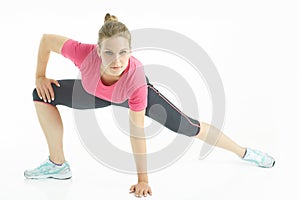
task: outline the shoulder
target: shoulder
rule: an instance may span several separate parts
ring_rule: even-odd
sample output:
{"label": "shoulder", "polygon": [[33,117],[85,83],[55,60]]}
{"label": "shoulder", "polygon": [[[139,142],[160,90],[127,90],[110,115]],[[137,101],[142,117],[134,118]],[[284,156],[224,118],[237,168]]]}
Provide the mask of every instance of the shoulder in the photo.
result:
{"label": "shoulder", "polygon": [[131,82],[135,82],[136,83],[132,85],[136,85],[138,83],[144,82],[145,74],[143,65],[138,59],[133,56],[131,56],[129,60],[127,72],[127,76]]}
{"label": "shoulder", "polygon": [[142,67],[143,65],[140,60],[133,56],[130,56],[129,63],[130,61],[130,66],[137,67]]}
{"label": "shoulder", "polygon": [[64,44],[61,50],[61,53],[63,56],[72,60],[76,66],[80,67],[80,66],[85,59],[92,53],[95,48],[96,50],[97,45],[95,44],[82,43],[82,42],[72,39],[68,39]]}
{"label": "shoulder", "polygon": [[82,50],[89,51],[93,50],[97,46],[96,44],[84,43],[77,40],[71,39],[69,39],[64,42],[62,50]]}
{"label": "shoulder", "polygon": [[128,69],[127,67],[126,72],[128,72],[128,76],[134,77],[137,78],[143,76],[141,77],[145,76],[144,70],[144,66],[143,65],[136,57],[132,56],[129,58]]}

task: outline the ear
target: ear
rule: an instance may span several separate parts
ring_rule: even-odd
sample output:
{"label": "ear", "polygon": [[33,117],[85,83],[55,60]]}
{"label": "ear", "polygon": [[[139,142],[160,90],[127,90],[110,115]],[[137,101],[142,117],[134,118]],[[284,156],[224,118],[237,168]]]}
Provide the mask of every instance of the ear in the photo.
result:
{"label": "ear", "polygon": [[100,55],[101,46],[100,48],[99,44],[97,44],[97,53],[100,58],[101,56],[100,57],[101,53]]}

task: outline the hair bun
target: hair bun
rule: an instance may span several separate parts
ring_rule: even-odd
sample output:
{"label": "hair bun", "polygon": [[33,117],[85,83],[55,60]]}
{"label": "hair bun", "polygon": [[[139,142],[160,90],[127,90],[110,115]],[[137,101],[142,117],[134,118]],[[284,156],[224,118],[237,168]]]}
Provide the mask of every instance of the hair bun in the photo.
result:
{"label": "hair bun", "polygon": [[108,12],[105,16],[104,22],[113,21],[118,21],[118,18],[116,16],[112,15],[111,16]]}

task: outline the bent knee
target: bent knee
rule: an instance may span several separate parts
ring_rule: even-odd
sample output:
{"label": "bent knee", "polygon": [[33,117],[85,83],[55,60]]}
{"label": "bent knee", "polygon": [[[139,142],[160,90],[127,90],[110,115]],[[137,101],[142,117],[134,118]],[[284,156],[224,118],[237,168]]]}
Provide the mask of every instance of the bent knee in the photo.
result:
{"label": "bent knee", "polygon": [[42,101],[38,95],[36,88],[34,88],[32,93],[33,101]]}

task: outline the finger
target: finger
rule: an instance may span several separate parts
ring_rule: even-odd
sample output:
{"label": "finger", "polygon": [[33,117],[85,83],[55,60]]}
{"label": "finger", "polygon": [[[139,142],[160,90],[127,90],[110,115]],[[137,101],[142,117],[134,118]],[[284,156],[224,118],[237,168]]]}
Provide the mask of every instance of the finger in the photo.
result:
{"label": "finger", "polygon": [[143,193],[143,196],[146,197],[148,193],[149,192],[145,189]]}
{"label": "finger", "polygon": [[138,196],[138,191],[136,187],[135,190],[135,196]]}
{"label": "finger", "polygon": [[131,186],[130,191],[130,193],[133,193],[135,190],[135,186],[133,186],[135,185]]}
{"label": "finger", "polygon": [[144,189],[141,189],[139,193],[139,197],[142,197],[144,193]]}
{"label": "finger", "polygon": [[45,89],[41,89],[40,91],[42,98],[43,101],[46,102],[46,96],[44,90]]}
{"label": "finger", "polygon": [[56,85],[58,87],[60,87],[60,85],[58,81],[53,79],[50,79],[50,81]]}
{"label": "finger", "polygon": [[151,194],[152,196],[152,191],[150,187],[148,192],[150,196]]}
{"label": "finger", "polygon": [[142,190],[140,189],[137,190],[136,188],[136,195],[137,197],[141,197],[142,193]]}
{"label": "finger", "polygon": [[42,99],[42,96],[39,89],[37,87],[36,89],[37,93],[40,99]]}
{"label": "finger", "polygon": [[51,100],[54,101],[55,95],[54,96],[54,91],[52,86],[51,85],[48,89],[50,94]]}
{"label": "finger", "polygon": [[45,91],[46,99],[50,104],[51,100],[50,95],[48,88],[47,87]]}

